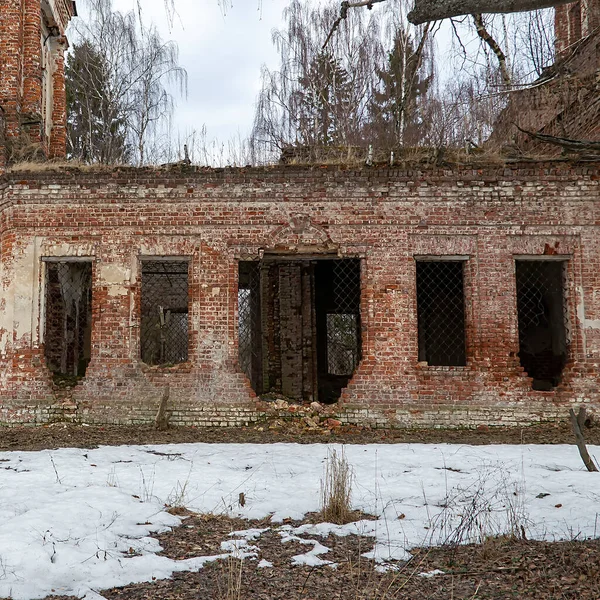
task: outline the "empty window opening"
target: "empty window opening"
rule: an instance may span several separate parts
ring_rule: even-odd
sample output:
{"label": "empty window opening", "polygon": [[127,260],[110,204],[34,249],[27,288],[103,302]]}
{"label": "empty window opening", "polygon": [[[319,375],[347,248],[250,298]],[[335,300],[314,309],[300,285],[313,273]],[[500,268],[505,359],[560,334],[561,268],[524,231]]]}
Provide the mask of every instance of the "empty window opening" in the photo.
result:
{"label": "empty window opening", "polygon": [[328,403],[337,401],[354,372],[360,359],[360,261],[356,259],[287,259],[283,257],[270,257],[260,261],[239,263],[238,309],[238,337],[240,366],[247,375],[255,392],[268,398],[283,397],[296,401],[319,401]]}
{"label": "empty window opening", "polygon": [[88,261],[66,261],[62,262],[46,262],[45,316],[44,333],[44,344],[46,364],[55,377],[62,382],[75,384],[84,375],[91,356],[91,335],[92,317],[91,304],[92,264]]}
{"label": "empty window opening", "polygon": [[188,260],[144,260],[142,264],[141,283],[141,317],[140,332],[141,360],[148,365],[166,365],[182,363],[188,361]]}
{"label": "empty window opening", "polygon": [[548,390],[558,385],[568,357],[568,318],[565,292],[566,262],[551,260],[516,260],[516,277],[520,364],[532,380],[532,389]]}
{"label": "empty window opening", "polygon": [[417,285],[417,304],[419,361],[427,362],[430,366],[466,366],[464,293],[463,278],[463,261],[416,261]]}

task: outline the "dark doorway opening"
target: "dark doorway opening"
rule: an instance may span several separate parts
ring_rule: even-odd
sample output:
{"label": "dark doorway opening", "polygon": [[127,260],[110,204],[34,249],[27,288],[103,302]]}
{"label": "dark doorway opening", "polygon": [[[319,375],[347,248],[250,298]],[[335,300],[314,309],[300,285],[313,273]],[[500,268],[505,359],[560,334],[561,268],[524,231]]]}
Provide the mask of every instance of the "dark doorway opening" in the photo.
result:
{"label": "dark doorway opening", "polygon": [[432,366],[466,366],[463,269],[464,261],[448,260],[441,261],[419,260],[416,264],[419,361],[426,362]]}
{"label": "dark doorway opening", "polygon": [[332,403],[337,401],[355,371],[361,356],[360,287],[360,259],[333,259],[268,257],[260,261],[239,262],[238,321],[239,360],[242,370],[247,374],[256,393],[262,395],[282,396],[296,401]]}
{"label": "dark doorway opening", "polygon": [[148,365],[168,365],[182,363],[188,361],[188,277],[189,265],[188,260],[174,260],[146,260],[142,261],[141,280],[141,315],[140,334],[141,360]]}
{"label": "dark doorway opening", "polygon": [[91,356],[91,333],[92,263],[88,261],[47,261],[46,268],[44,345],[46,364],[56,379],[74,384],[84,375]]}
{"label": "dark doorway opening", "polygon": [[532,389],[547,390],[558,385],[568,357],[568,315],[565,297],[566,262],[553,260],[516,260],[516,277],[520,364],[532,380]]}

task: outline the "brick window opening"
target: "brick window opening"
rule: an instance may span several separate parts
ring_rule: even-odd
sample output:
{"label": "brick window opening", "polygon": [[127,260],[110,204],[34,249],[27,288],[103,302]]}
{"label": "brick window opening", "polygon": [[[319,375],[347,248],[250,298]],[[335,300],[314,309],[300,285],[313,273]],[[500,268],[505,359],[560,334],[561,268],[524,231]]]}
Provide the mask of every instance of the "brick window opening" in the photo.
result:
{"label": "brick window opening", "polygon": [[143,260],[141,272],[141,313],[140,334],[141,360],[148,365],[160,365],[164,366],[186,362],[188,358],[188,302],[188,260]]}
{"label": "brick window opening", "polygon": [[275,256],[259,261],[239,262],[238,309],[238,342],[240,367],[247,375],[255,392],[269,399],[281,396],[296,401],[318,401],[328,403],[336,402],[355,371],[360,359],[361,346],[360,323],[360,261],[356,259],[289,258]]}
{"label": "brick window opening", "polygon": [[56,378],[64,382],[76,383],[77,379],[84,376],[91,354],[91,329],[92,263],[88,261],[47,261],[46,267],[44,345],[46,364]]}
{"label": "brick window opening", "polygon": [[521,365],[532,380],[532,388],[538,390],[549,390],[558,385],[567,360],[568,352],[569,336],[567,305],[565,301],[566,262],[551,260],[516,260],[516,282],[519,340],[519,356]]}
{"label": "brick window opening", "polygon": [[262,317],[260,309],[261,262],[244,261],[239,263],[238,304],[238,348],[240,368],[249,378],[252,386],[256,393],[261,394],[263,389],[262,380],[263,369],[262,364]]}
{"label": "brick window opening", "polygon": [[463,284],[463,261],[448,260],[440,261],[418,260],[416,264],[418,332],[418,357],[420,362],[426,362],[431,366],[466,366],[464,289]]}

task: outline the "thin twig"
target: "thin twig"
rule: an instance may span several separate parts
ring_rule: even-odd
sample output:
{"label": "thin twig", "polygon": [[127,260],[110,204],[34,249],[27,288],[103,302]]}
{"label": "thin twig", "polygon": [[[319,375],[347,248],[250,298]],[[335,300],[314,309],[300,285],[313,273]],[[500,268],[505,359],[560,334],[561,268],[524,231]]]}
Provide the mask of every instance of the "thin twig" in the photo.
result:
{"label": "thin twig", "polygon": [[339,26],[341,22],[347,18],[348,10],[350,8],[354,8],[366,6],[371,10],[374,4],[386,1],[387,0],[364,0],[357,2],[351,2],[347,0],[341,1],[340,11],[340,15],[334,23],[321,49],[324,50],[333,35]]}

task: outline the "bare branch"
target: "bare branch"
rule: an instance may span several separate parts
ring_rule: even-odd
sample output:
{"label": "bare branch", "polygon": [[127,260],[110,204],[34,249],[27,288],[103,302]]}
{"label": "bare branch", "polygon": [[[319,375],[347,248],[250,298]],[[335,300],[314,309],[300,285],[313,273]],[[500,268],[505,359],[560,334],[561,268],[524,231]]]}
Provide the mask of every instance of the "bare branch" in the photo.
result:
{"label": "bare branch", "polygon": [[577,416],[573,409],[569,409],[570,418],[573,431],[575,436],[578,449],[581,457],[586,467],[589,472],[597,472],[598,470],[587,449],[581,426],[581,423],[585,423],[585,416],[586,410],[582,405]]}
{"label": "bare branch", "polygon": [[423,23],[462,15],[487,13],[494,14],[503,14],[536,10],[566,4],[572,0],[415,0],[415,5],[413,9],[408,15],[408,20],[413,24],[418,25]]}
{"label": "bare branch", "polygon": [[481,14],[472,14],[477,33],[481,40],[488,45],[492,52],[496,55],[504,84],[508,88],[511,84],[511,77],[507,67],[506,56],[496,41],[487,30],[484,24],[483,19]]}
{"label": "bare branch", "polygon": [[533,132],[523,129],[516,124],[514,125],[523,133],[537,140],[564,148],[566,151],[574,153],[591,152],[600,155],[600,142],[588,140],[578,140]]}

